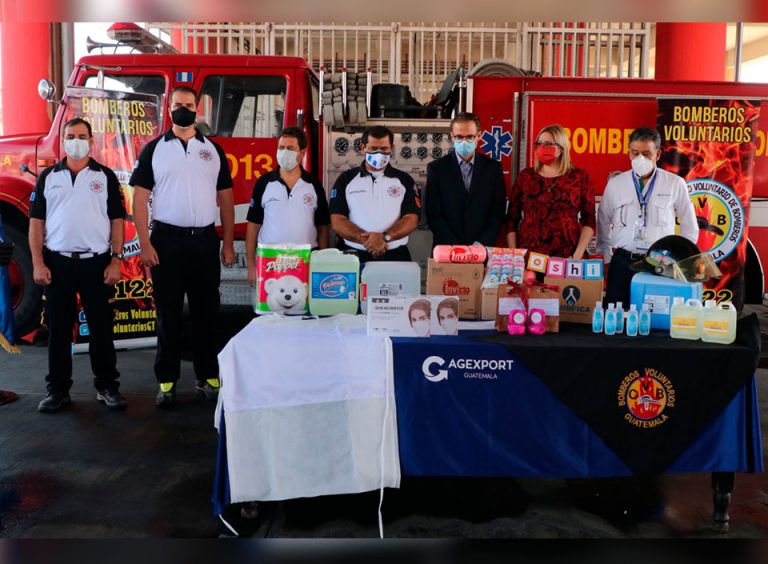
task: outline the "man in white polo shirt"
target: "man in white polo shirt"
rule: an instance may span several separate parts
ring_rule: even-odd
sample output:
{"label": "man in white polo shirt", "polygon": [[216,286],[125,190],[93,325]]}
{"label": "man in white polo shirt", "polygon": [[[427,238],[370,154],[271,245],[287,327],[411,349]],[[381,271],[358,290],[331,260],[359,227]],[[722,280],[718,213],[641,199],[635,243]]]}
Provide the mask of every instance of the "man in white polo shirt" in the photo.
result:
{"label": "man in white polo shirt", "polygon": [[92,132],[90,124],[81,118],[74,118],[63,126],[63,144],[66,157],[41,173],[30,199],[30,216],[29,239],[33,262],[33,274],[35,282],[46,287],[46,318],[49,331],[47,397],[38,404],[38,411],[46,413],[55,412],[71,404],[69,390],[72,384],[72,335],[76,312],[76,297],[79,293],[89,327],[89,350],[98,400],[115,410],[126,406],[125,400],[119,392],[112,324],[113,314],[108,301],[114,294],[114,284],[121,278],[120,263],[122,259],[124,206],[119,182],[114,172],[88,156],[92,147]]}
{"label": "man in white polo shirt", "polygon": [[408,236],[418,225],[419,211],[414,182],[410,175],[389,165],[393,148],[393,132],[384,126],[373,126],[364,132],[361,139],[365,157],[364,163],[340,175],[331,192],[330,204],[331,226],[336,233],[343,238],[346,249],[355,250],[362,264],[368,261],[410,261],[411,257],[407,247]]}
{"label": "man in white polo shirt", "polygon": [[[233,185],[226,156],[220,146],[202,135],[194,128],[197,106],[197,94],[189,87],[175,87],[171,93],[169,112],[173,123],[172,128],[147,144],[142,151],[130,180],[134,188],[134,217],[140,244],[143,264],[151,268],[153,292],[158,318],[158,342],[154,371],[160,387],[156,400],[157,407],[172,407],[176,401],[176,383],[180,376],[182,315],[185,293],[188,299],[191,321],[193,364],[197,381],[196,390],[198,394],[210,399],[217,397],[219,386],[217,352],[212,336],[220,302],[219,294],[220,276],[219,254],[224,265],[233,265],[236,259],[233,245],[234,215]],[[214,225],[220,212],[223,240],[222,250]],[[148,202],[151,194],[153,229],[150,237],[148,227]]]}
{"label": "man in white polo shirt", "polygon": [[278,140],[277,161],[280,168],[259,177],[254,188],[247,217],[246,249],[249,285],[254,286],[256,282],[256,243],[293,244],[308,244],[315,248],[324,249],[328,247],[330,221],[326,194],[321,184],[300,166],[306,155],[307,139],[302,129],[295,127],[288,127],[283,130]]}
{"label": "man in white polo shirt", "polygon": [[665,236],[675,234],[676,216],[680,223],[679,234],[696,243],[699,230],[693,205],[689,198],[685,181],[678,175],[658,168],[657,163],[661,156],[661,136],[655,129],[639,128],[631,133],[629,139],[629,156],[631,163],[631,170],[618,174],[609,180],[598,209],[597,248],[603,254],[607,270],[606,303],[621,302],[625,305],[629,303],[631,294],[631,279],[635,273],[630,268],[631,264],[645,255],[652,243]]}

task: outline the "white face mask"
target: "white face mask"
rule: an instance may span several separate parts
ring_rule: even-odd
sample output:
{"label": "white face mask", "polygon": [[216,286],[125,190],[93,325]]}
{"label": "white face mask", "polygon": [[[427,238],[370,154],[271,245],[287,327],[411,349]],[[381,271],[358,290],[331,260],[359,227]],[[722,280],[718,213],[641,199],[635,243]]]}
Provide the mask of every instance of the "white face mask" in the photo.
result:
{"label": "white face mask", "polygon": [[90,144],[88,140],[80,139],[68,139],[64,141],[64,149],[67,155],[74,160],[79,160],[87,156],[90,150]]}
{"label": "white face mask", "polygon": [[381,169],[385,168],[388,164],[390,160],[390,155],[378,152],[371,153],[366,153],[366,162],[374,169]]}
{"label": "white face mask", "polygon": [[413,322],[413,328],[417,336],[421,337],[425,337],[429,336],[430,332],[430,322],[427,320],[421,320]]}
{"label": "white face mask", "polygon": [[642,155],[639,155],[631,161],[632,168],[635,175],[642,178],[648,175],[653,172],[655,166],[653,162]]}
{"label": "white face mask", "polygon": [[458,319],[444,319],[441,323],[443,329],[446,335],[456,335],[458,332]]}
{"label": "white face mask", "polygon": [[296,151],[288,149],[278,149],[277,154],[277,161],[281,169],[288,171],[292,170],[298,166],[298,157],[299,153]]}

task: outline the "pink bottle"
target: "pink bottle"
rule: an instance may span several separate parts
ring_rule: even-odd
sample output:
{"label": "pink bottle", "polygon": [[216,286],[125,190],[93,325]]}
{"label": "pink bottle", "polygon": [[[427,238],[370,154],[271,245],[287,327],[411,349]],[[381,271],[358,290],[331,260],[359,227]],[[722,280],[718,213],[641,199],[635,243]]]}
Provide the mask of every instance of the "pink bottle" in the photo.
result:
{"label": "pink bottle", "polygon": [[534,308],[529,311],[528,318],[528,333],[540,335],[544,334],[546,330],[545,311],[539,308]]}
{"label": "pink bottle", "polygon": [[519,309],[514,309],[509,312],[507,331],[511,335],[524,335],[526,332],[526,314],[525,310]]}
{"label": "pink bottle", "polygon": [[433,251],[433,257],[436,262],[441,263],[484,263],[487,257],[486,247],[479,245],[471,245],[467,246],[459,245],[454,246],[450,245],[437,245]]}

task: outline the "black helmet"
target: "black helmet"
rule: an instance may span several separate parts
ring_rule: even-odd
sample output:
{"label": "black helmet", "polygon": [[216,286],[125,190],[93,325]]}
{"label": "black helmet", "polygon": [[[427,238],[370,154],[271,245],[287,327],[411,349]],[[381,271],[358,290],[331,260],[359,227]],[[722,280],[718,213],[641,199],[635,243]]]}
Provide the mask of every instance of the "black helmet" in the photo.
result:
{"label": "black helmet", "polygon": [[658,240],[651,245],[644,258],[630,265],[631,269],[638,272],[650,272],[654,274],[689,282],[704,282],[712,278],[719,278],[723,276],[709,254],[701,252],[697,245],[686,238],[678,235],[668,235]]}

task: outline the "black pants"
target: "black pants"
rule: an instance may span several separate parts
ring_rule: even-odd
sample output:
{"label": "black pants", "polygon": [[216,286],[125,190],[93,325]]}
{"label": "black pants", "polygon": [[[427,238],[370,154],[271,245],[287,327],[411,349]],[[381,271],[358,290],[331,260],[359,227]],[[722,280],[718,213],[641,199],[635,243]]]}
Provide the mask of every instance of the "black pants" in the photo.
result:
{"label": "black pants", "polygon": [[615,303],[621,301],[625,309],[629,309],[630,297],[631,281],[636,272],[630,270],[629,266],[635,261],[629,253],[618,250],[614,253],[608,270],[607,279],[607,286],[604,304]]}
{"label": "black pants", "polygon": [[46,287],[46,316],[49,332],[48,362],[49,370],[46,380],[48,393],[61,394],[68,392],[72,384],[72,353],[73,329],[77,312],[76,294],[79,293],[86,317],[89,333],[89,354],[94,375],[94,384],[97,390],[117,390],[119,386],[113,337],[113,311],[108,302],[115,290],[103,282],[104,271],[111,261],[109,253],[86,259],[72,259],[47,250],[44,253],[44,262],[51,272],[51,284]]}
{"label": "black pants", "polygon": [[191,322],[193,364],[197,380],[202,383],[207,379],[218,378],[217,352],[214,340],[215,323],[220,303],[219,289],[220,281],[219,240],[213,227],[200,233],[190,235],[178,230],[160,227],[156,224],[151,236],[151,242],[157,253],[159,264],[151,269],[154,298],[157,311],[157,336],[158,340],[155,364],[155,374],[159,383],[174,383],[180,376],[182,319],[185,293],[188,300]]}
{"label": "black pants", "polygon": [[394,249],[386,251],[382,256],[375,257],[370,253],[368,251],[355,249],[342,242],[342,250],[349,252],[354,252],[358,257],[361,264],[368,262],[411,261],[411,255],[406,245],[403,245]]}

